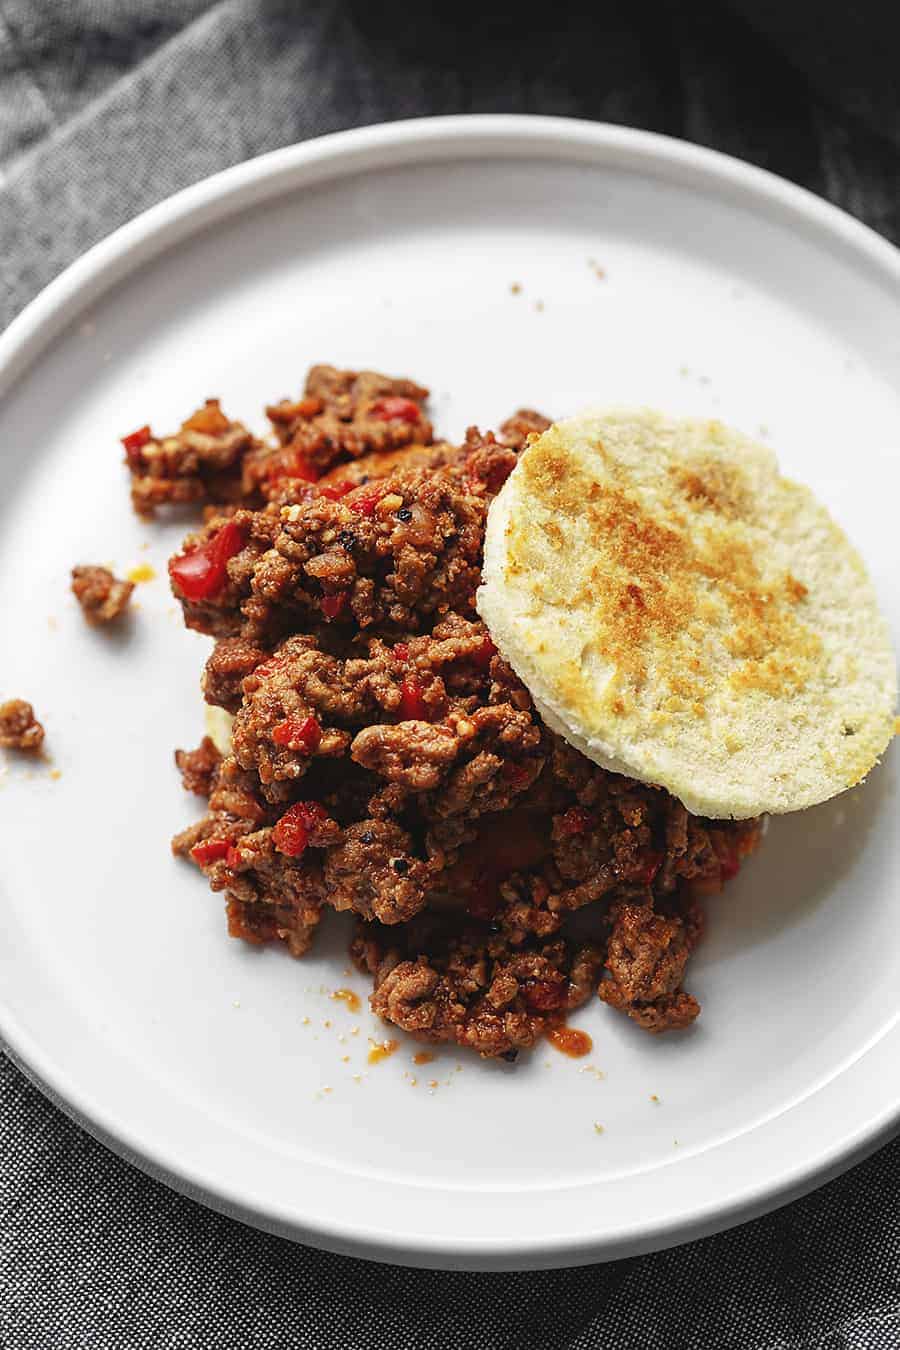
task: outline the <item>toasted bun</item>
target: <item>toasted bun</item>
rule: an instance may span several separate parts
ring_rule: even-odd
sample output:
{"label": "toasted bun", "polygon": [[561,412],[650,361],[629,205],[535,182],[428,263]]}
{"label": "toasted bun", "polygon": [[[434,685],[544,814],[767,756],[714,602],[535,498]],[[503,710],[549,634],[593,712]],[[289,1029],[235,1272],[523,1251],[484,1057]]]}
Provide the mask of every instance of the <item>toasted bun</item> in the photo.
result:
{"label": "toasted bun", "polygon": [[796,810],[824,800],[859,782],[879,759],[893,734],[898,681],[888,632],[862,561],[843,533],[809,490],[780,476],[773,452],[714,421],[670,419],[647,409],[584,415],[554,426],[529,445],[490,510],[478,609],[500,650],[526,685],[547,724],[602,767],[666,788],[697,815],[738,818]]}

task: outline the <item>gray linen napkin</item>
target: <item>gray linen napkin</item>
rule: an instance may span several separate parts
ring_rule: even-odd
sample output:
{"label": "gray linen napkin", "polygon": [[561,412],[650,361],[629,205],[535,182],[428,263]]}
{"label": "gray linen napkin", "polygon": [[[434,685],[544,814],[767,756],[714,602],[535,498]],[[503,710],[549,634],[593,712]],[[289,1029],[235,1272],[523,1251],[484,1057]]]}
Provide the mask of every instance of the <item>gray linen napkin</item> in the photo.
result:
{"label": "gray linen napkin", "polygon": [[[895,81],[881,78],[896,14],[872,5],[868,30],[854,11],[845,51],[835,21],[817,6],[556,3],[536,13],[444,0],[408,13],[389,3],[341,0],[0,0],[0,321],[5,322],[83,249],[154,202],[209,173],[269,149],[336,129],[402,117],[458,112],[527,111],[608,119],[688,137],[765,165],[827,196],[900,241],[900,98]],[[0,1343],[8,1350],[141,1350],[266,1347],[425,1347],[714,1350],[886,1350],[900,1346],[900,1143],[895,1143],[817,1193],[756,1223],[670,1252],[587,1269],[519,1275],[440,1274],[383,1267],[291,1246],[208,1212],[137,1173],[69,1123],[6,1062],[0,1059]]]}

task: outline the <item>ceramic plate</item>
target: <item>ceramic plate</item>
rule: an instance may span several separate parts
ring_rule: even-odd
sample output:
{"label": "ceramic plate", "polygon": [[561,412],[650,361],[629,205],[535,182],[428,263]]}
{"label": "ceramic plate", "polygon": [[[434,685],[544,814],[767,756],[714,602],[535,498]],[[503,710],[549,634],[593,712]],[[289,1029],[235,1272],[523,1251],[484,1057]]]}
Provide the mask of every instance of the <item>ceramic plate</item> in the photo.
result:
{"label": "ceramic plate", "polygon": [[[831,1176],[888,1137],[900,1109],[897,757],[893,750],[864,786],[830,804],[772,824],[762,850],[711,909],[708,938],[688,970],[704,1014],[689,1033],[653,1039],[596,1001],[573,1020],[594,1038],[593,1055],[579,1062],[542,1048],[513,1068],[442,1050],[430,1065],[415,1065],[413,1043],[371,1066],[367,1038],[384,1038],[372,1017],[330,997],[340,987],[368,990],[347,968],[345,925],[328,924],[307,961],[227,940],[220,898],[169,853],[168,838],[198,813],[173,772],[172,747],[195,744],[204,730],[198,679],[209,641],[184,630],[164,577],[184,524],[146,525],[131,514],[118,436],[147,421],[171,429],[206,395],[261,429],[263,403],[298,392],[306,367],[317,359],[411,375],[430,386],[439,430],[458,437],[471,421],[490,427],[522,402],[561,416],[593,401],[634,402],[724,419],[777,448],[785,471],[812,484],[863,550],[896,636],[900,623],[896,541],[900,464],[900,267],[896,251],[855,222],[800,190],[739,162],[650,134],[568,121],[480,116],[357,130],[277,152],[219,175],[154,208],[91,251],[33,302],[0,342],[0,598],[3,695],[30,698],[47,726],[48,762],[4,761],[0,1027],[12,1055],[61,1107],[115,1149],[172,1185],[247,1222],[330,1249],[424,1265],[493,1268],[555,1265],[617,1257],[706,1234],[772,1207]],[[153,565],[129,627],[120,636],[87,629],[68,591],[68,570],[78,561]]]}

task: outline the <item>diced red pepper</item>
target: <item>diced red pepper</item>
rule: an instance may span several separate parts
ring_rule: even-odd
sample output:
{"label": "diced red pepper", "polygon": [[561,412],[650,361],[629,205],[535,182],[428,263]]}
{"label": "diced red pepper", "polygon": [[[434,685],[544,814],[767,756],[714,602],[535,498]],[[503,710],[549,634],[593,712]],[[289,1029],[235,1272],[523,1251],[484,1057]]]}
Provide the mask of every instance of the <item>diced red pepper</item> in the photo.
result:
{"label": "diced red pepper", "polygon": [[274,726],[272,730],[272,739],[275,744],[308,754],[313,754],[322,739],[322,729],[315,716],[310,715],[305,718],[288,718]]}
{"label": "diced red pepper", "polygon": [[427,720],[427,710],[421,688],[417,680],[410,677],[403,681],[401,688],[400,716],[402,720]]}
{"label": "diced red pepper", "polygon": [[378,399],[372,404],[368,414],[378,420],[388,421],[393,420],[401,420],[411,423],[419,422],[421,414],[421,409],[415,401],[401,396],[387,396]]}
{"label": "diced red pepper", "polygon": [[522,762],[506,761],[503,766],[501,772],[504,778],[515,788],[520,789],[525,787],[531,782],[531,768],[528,762]]}
{"label": "diced red pepper", "polygon": [[277,849],[287,856],[299,858],[306,849],[310,834],[328,820],[328,813],[319,803],[306,801],[294,804],[284,813],[274,827],[272,833],[272,839]]}
{"label": "diced red pepper", "polygon": [[326,618],[330,620],[337,618],[343,613],[347,606],[349,593],[345,590],[329,595],[323,595],[320,602],[321,609]]}
{"label": "diced red pepper", "polygon": [[194,601],[210,599],[222,589],[227,579],[226,563],[243,548],[247,537],[246,527],[230,519],[220,530],[205,543],[190,552],[171,558],[168,565],[170,577],[187,600]]}
{"label": "diced red pepper", "polygon": [[663,859],[663,853],[655,852],[650,854],[648,858],[629,879],[639,884],[648,886],[652,884],[662,865]]}
{"label": "diced red pepper", "polygon": [[321,495],[333,501],[339,500],[354,488],[354,484],[347,480],[342,480],[338,482],[321,486],[319,490]]}
{"label": "diced red pepper", "polygon": [[393,656],[398,660],[406,663],[409,659],[409,645],[401,642],[394,645],[392,652]]}
{"label": "diced red pepper", "polygon": [[142,461],[141,449],[152,439],[149,425],[145,425],[134,432],[121,438],[121,442],[126,452],[127,461],[132,468],[138,468]]}
{"label": "diced red pepper", "polygon": [[498,879],[492,872],[486,872],[475,878],[474,891],[466,906],[467,911],[473,918],[484,921],[488,921],[492,919],[501,905],[501,898]]}
{"label": "diced red pepper", "polygon": [[383,489],[377,488],[348,502],[349,509],[359,516],[372,517],[379,502],[384,493]]}
{"label": "diced red pepper", "polygon": [[564,837],[569,837],[587,832],[593,821],[591,814],[585,808],[578,806],[573,806],[562,815],[558,823],[558,832]]}
{"label": "diced red pepper", "polygon": [[226,853],[225,858],[228,867],[233,870],[239,867],[242,861],[240,852],[238,848],[234,846],[229,846]]}
{"label": "diced red pepper", "polygon": [[272,458],[264,467],[264,476],[268,482],[285,478],[293,478],[312,483],[317,482],[320,474],[299,449],[289,449],[275,454]]}
{"label": "diced red pepper", "polygon": [[230,847],[229,841],[218,839],[209,839],[198,843],[191,848],[190,853],[191,858],[201,866],[220,860],[226,857]]}
{"label": "diced red pepper", "polygon": [[472,653],[470,658],[476,666],[483,670],[488,671],[493,657],[498,650],[489,635],[485,637],[477,650]]}
{"label": "diced red pepper", "polygon": [[287,659],[285,656],[272,656],[264,661],[253,669],[251,673],[253,677],[259,680],[264,680],[283,667]]}
{"label": "diced red pepper", "polygon": [[565,1001],[566,996],[565,983],[555,981],[535,979],[527,982],[523,991],[524,998],[529,1007],[535,1010],[543,1012],[553,1011],[559,1009]]}

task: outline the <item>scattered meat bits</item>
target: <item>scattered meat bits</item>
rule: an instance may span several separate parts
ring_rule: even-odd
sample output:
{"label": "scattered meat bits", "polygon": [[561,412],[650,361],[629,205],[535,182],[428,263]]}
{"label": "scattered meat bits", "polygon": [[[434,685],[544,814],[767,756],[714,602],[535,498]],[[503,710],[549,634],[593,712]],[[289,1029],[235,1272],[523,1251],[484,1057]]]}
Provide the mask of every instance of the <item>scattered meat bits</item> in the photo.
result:
{"label": "scattered meat bits", "polygon": [[[203,679],[206,701],[234,713],[231,753],[222,758],[206,743],[177,757],[187,789],[209,797],[207,815],[173,840],[173,850],[202,869],[214,891],[226,892],[228,932],[252,944],[281,943],[296,957],[308,951],[325,906],[357,915],[351,957],[373,979],[372,1008],[384,1021],[430,1046],[447,1043],[512,1062],[545,1035],[570,1052],[590,1048],[587,1034],[565,1027],[566,1016],[595,995],[651,1032],[686,1026],[700,1009],[683,985],[685,965],[704,928],[700,897],[721,891],[759,841],[759,822],[710,821],[691,816],[665,791],[603,771],[549,730],[475,611],[487,511],[529,439],[550,424],[540,412],[520,408],[493,434],[470,428],[461,446],[434,441],[422,387],[409,380],[316,366],[300,398],[269,407],[276,443],[250,442],[215,481],[205,459],[172,480],[198,483],[196,499],[214,502],[169,569],[187,626],[216,640]],[[188,439],[231,436],[235,426],[209,403]],[[571,918],[581,910],[593,921],[591,940],[576,937]],[[155,442],[142,431],[131,458],[152,461]]]}
{"label": "scattered meat bits", "polygon": [[127,580],[118,580],[111,571],[101,566],[79,565],[72,569],[71,589],[77,600],[87,621],[93,625],[105,625],[119,618],[127,609],[135,584]]}
{"label": "scattered meat bits", "polygon": [[14,699],[0,705],[0,747],[34,753],[41,751],[45,735],[44,727],[35,717],[32,705],[24,700]]}

